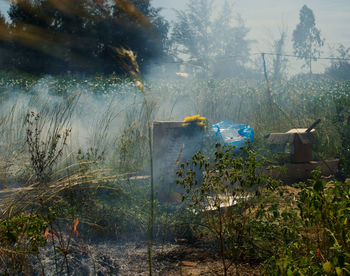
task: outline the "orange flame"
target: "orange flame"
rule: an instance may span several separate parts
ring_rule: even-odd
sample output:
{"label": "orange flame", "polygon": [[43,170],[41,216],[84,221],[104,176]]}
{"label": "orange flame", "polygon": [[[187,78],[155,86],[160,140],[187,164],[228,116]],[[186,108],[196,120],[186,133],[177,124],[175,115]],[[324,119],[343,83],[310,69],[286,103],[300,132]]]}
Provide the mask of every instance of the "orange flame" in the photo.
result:
{"label": "orange flame", "polygon": [[55,238],[57,239],[57,236],[54,234],[50,233],[49,228],[47,227],[44,233],[44,235],[47,242],[50,237],[52,239]]}
{"label": "orange flame", "polygon": [[318,248],[317,247],[316,252],[317,256],[321,259],[322,258],[320,249]]}
{"label": "orange flame", "polygon": [[70,226],[69,228],[76,237],[80,236],[79,235],[79,231],[78,233],[77,227],[79,223],[79,219],[77,218],[73,220],[73,224],[71,228]]}

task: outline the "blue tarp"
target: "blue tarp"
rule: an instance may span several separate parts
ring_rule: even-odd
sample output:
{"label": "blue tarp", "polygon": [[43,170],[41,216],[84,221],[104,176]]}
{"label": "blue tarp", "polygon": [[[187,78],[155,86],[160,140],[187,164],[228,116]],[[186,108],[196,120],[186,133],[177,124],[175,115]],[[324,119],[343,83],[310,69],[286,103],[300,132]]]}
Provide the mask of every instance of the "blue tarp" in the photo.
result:
{"label": "blue tarp", "polygon": [[254,132],[252,128],[248,125],[242,124],[237,124],[229,120],[225,120],[212,125],[212,130],[215,134],[218,140],[222,143],[240,148],[246,146],[246,141],[253,142],[254,138]]}

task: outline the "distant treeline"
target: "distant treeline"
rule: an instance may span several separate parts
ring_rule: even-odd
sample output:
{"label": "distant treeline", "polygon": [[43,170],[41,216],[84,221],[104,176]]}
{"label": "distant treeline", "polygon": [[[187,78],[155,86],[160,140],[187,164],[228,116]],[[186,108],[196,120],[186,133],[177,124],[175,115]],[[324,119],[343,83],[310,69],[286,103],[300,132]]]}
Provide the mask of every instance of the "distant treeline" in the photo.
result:
{"label": "distant treeline", "polygon": [[108,74],[112,73],[121,74],[126,74],[128,70],[126,63],[117,53],[117,49],[123,48],[133,50],[137,55],[137,60],[141,70],[145,70],[150,61],[157,58],[163,58],[168,51],[167,46],[168,23],[159,14],[159,10],[152,7],[149,0],[110,1],[104,0],[17,0],[12,3],[8,12],[10,21],[6,22],[4,17],[0,15],[0,70],[15,70],[40,74],[44,73],[57,74],[72,72],[91,74],[98,72]]}

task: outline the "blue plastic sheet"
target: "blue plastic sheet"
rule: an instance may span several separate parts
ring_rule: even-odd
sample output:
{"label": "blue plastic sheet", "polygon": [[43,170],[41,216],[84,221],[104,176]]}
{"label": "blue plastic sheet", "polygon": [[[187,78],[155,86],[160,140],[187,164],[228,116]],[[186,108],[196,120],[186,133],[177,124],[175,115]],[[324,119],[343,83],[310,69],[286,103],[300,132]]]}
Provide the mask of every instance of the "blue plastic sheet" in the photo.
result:
{"label": "blue plastic sheet", "polygon": [[238,149],[245,146],[247,141],[253,142],[254,138],[254,132],[252,128],[248,125],[242,124],[237,124],[229,120],[225,120],[212,125],[212,130],[215,134],[218,140],[222,143],[229,145],[234,146]]}

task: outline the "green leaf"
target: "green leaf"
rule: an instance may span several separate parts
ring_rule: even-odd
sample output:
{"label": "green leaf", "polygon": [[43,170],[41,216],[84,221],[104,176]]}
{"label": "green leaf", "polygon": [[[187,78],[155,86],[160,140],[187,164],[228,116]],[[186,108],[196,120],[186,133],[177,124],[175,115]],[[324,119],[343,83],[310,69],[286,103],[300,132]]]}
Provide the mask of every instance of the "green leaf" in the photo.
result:
{"label": "green leaf", "polygon": [[335,268],[337,276],[342,276],[343,274],[342,269],[340,267],[336,267],[336,270]]}
{"label": "green leaf", "polygon": [[329,261],[323,264],[323,269],[327,274],[331,273],[332,269],[332,265]]}

